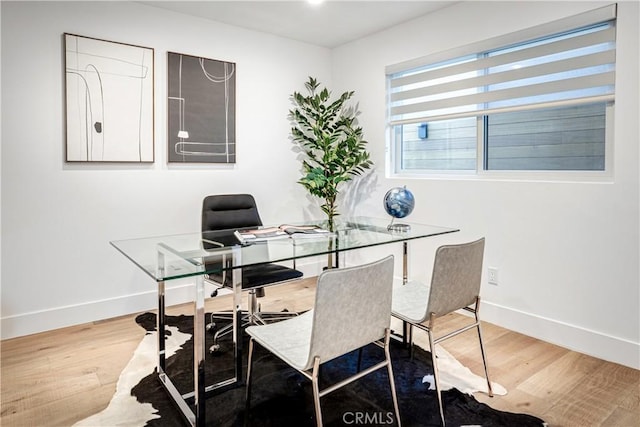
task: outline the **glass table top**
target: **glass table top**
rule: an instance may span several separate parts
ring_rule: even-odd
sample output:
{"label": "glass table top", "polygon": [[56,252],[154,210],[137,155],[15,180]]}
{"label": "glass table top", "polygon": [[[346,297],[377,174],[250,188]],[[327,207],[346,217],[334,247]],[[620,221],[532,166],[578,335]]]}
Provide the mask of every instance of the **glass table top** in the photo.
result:
{"label": "glass table top", "polygon": [[[460,231],[454,228],[404,222],[411,228],[404,231],[388,230],[389,220],[363,217],[337,219],[333,232],[326,233],[285,235],[241,243],[235,233],[236,229],[119,240],[109,243],[156,281],[164,281],[205,274],[218,273],[222,270],[273,262],[280,262],[326,254],[440,235]],[[326,228],[326,221],[307,221],[303,223],[288,223],[292,225],[315,225],[321,228]],[[219,260],[231,260],[223,263]]]}

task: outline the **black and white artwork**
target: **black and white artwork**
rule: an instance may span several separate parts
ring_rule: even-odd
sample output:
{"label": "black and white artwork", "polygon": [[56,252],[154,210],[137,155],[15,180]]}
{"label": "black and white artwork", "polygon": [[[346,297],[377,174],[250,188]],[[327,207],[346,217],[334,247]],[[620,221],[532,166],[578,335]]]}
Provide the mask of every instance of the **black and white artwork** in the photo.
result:
{"label": "black and white artwork", "polygon": [[66,104],[66,161],[71,162],[154,162],[154,76],[153,71],[154,49],[69,34],[65,34]]}
{"label": "black and white artwork", "polygon": [[168,161],[186,163],[215,163],[232,164],[236,162],[235,117],[235,103],[236,99],[235,86],[236,64],[234,63],[169,52],[168,57]]}

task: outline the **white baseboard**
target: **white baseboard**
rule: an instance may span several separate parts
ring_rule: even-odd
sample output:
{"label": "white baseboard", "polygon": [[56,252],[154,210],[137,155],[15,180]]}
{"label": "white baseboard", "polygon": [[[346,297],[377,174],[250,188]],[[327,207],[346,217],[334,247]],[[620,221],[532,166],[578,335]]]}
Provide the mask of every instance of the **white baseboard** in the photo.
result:
{"label": "white baseboard", "polygon": [[505,328],[529,336],[575,351],[636,369],[640,369],[640,344],[624,339],[610,336],[594,331],[506,307],[483,300],[481,308],[481,319]]}
{"label": "white baseboard", "polygon": [[[158,303],[157,291],[152,285],[149,291],[106,299],[82,303],[4,317],[0,318],[0,339],[4,340],[100,320],[147,311],[156,310]],[[191,302],[194,296],[194,281],[187,278],[166,283],[165,294],[165,305],[169,306]],[[319,267],[315,261],[304,264],[300,263],[296,266],[307,277],[317,276]],[[204,295],[209,295],[214,288],[208,284]]]}
{"label": "white baseboard", "polygon": [[[158,299],[156,290],[152,288],[146,292],[129,295],[44,310],[0,318],[0,332],[2,340],[23,336],[90,322],[112,318],[124,315],[157,309]],[[166,305],[173,305],[191,301],[193,293],[193,285],[186,283],[166,288],[165,294]]]}

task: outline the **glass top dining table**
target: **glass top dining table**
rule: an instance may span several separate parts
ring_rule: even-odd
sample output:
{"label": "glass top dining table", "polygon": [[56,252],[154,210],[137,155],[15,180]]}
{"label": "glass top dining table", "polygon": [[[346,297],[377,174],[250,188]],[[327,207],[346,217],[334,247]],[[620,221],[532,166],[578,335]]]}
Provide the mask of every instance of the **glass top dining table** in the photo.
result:
{"label": "glass top dining table", "polygon": [[[157,283],[158,291],[157,337],[158,355],[157,375],[160,381],[189,424],[196,427],[206,424],[205,403],[207,395],[220,392],[242,383],[242,345],[241,310],[242,268],[254,265],[292,261],[327,254],[333,264],[329,267],[339,267],[339,257],[341,253],[352,250],[403,242],[403,280],[407,275],[407,245],[409,241],[458,232],[455,228],[403,222],[392,226],[390,220],[366,217],[338,217],[332,231],[327,230],[326,221],[306,221],[302,223],[287,223],[296,226],[315,226],[328,232],[312,234],[298,234],[242,240],[237,237],[237,230],[210,231],[111,241],[111,245],[141,269]],[[204,366],[206,357],[205,342],[205,276],[224,271],[232,271],[233,314],[233,346],[235,365],[235,376],[208,386],[205,381]],[[194,279],[193,385],[193,391],[185,393],[179,391],[165,370],[165,282],[190,277]],[[210,262],[221,258],[229,260],[224,262]]]}
{"label": "glass top dining table", "polygon": [[[402,231],[388,230],[391,221],[377,218],[364,217],[340,218],[335,221],[333,232],[312,234],[296,234],[262,238],[243,244],[234,234],[234,230],[211,231],[118,240],[109,243],[156,281],[165,281],[206,274],[219,273],[221,269],[234,269],[258,264],[282,262],[326,254],[334,254],[351,250],[435,236],[459,231],[458,229],[439,226],[402,222],[409,228]],[[206,263],[207,257],[214,255],[220,256],[225,253],[234,254],[237,260],[234,264]],[[302,223],[286,223],[292,225],[314,225],[326,230],[326,221],[306,221]],[[268,250],[264,250],[264,245],[268,245]]]}

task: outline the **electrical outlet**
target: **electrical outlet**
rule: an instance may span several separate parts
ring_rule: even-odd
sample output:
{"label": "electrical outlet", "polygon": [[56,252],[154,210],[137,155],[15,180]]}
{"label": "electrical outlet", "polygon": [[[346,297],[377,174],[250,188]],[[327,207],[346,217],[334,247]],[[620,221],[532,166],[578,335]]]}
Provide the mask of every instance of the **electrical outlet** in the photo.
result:
{"label": "electrical outlet", "polygon": [[488,270],[488,283],[494,285],[498,285],[498,269],[494,267],[489,267]]}

